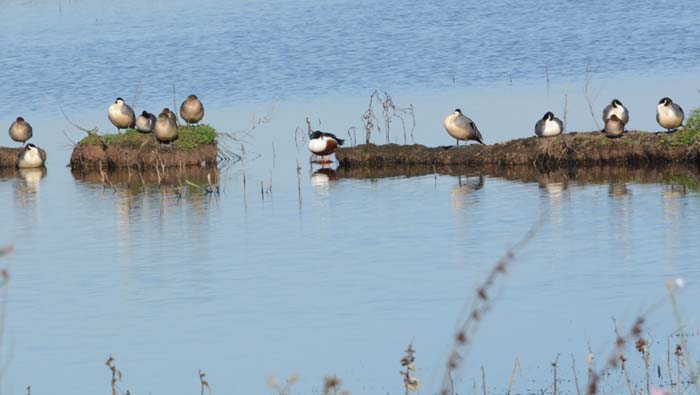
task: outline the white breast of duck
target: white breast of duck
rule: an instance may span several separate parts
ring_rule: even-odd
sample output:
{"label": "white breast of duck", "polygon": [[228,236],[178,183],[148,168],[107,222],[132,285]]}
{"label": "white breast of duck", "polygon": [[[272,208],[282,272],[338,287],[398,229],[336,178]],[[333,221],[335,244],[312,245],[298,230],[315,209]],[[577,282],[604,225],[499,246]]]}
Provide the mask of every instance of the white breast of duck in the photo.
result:
{"label": "white breast of duck", "polygon": [[542,135],[546,137],[555,136],[561,133],[562,131],[560,126],[556,121],[552,120],[545,120],[544,126],[543,130]]}
{"label": "white breast of duck", "polygon": [[329,133],[325,133],[317,131],[312,134],[308,146],[309,150],[316,155],[324,156],[332,154],[337,148],[339,146],[343,144],[343,140],[339,139],[333,135]]}
{"label": "white breast of duck", "polygon": [[20,153],[17,164],[21,168],[35,168],[40,167],[44,165],[44,159],[41,154],[38,148],[32,144],[28,144]]}

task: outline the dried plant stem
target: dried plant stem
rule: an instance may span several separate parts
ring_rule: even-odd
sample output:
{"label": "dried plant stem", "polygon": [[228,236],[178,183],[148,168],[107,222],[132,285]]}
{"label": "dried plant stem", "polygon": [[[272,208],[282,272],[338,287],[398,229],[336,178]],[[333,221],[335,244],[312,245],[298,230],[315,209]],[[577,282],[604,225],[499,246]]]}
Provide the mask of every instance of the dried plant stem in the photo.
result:
{"label": "dried plant stem", "polygon": [[553,395],[557,395],[557,368],[558,360],[560,356],[559,352],[556,357],[554,362],[552,362],[553,372]]}
{"label": "dried plant stem", "polygon": [[516,357],[512,371],[512,372],[509,379],[507,393],[505,394],[510,395],[511,393],[512,386],[513,384],[515,379],[515,375],[517,370],[520,369],[520,365],[519,358]]}
{"label": "dried plant stem", "polygon": [[599,125],[596,117],[594,113],[592,100],[590,96],[589,88],[592,77],[591,76],[590,71],[587,67],[586,71],[583,89],[590,113],[591,116],[596,126],[596,129],[599,130],[601,129]]}
{"label": "dried plant stem", "polygon": [[203,370],[199,370],[199,376],[201,388],[200,395],[204,395],[204,391],[206,387],[207,390],[209,395],[213,394],[212,393],[211,387],[206,379],[206,374]]}
{"label": "dried plant stem", "polygon": [[539,220],[532,226],[525,236],[509,249],[495,264],[490,271],[483,283],[477,287],[476,294],[466,316],[458,327],[447,363],[446,369],[441,388],[441,395],[447,395],[450,391],[450,380],[453,371],[457,370],[464,355],[477,331],[479,324],[483,316],[491,307],[491,301],[488,294],[498,277],[505,275],[508,267],[515,257],[515,253],[519,251],[527,245],[535,236],[547,217],[546,212],[541,215]]}
{"label": "dried plant stem", "polygon": [[[684,350],[686,354],[686,358],[690,369],[690,373],[689,382],[694,384],[696,388],[696,393],[700,395],[700,374],[694,360],[691,356],[687,343],[685,324],[681,314],[677,299],[676,298],[676,285],[670,280],[666,285],[676,321],[678,324],[682,350]],[[679,392],[681,387],[680,379],[678,381]]]}
{"label": "dried plant stem", "polygon": [[571,354],[572,366],[572,370],[576,392],[577,395],[581,395],[581,392],[578,379],[575,363],[576,363],[575,358],[573,354]]}
{"label": "dried plant stem", "polygon": [[481,366],[482,378],[482,393],[483,395],[487,395],[486,385],[486,381],[485,370],[483,366]]}

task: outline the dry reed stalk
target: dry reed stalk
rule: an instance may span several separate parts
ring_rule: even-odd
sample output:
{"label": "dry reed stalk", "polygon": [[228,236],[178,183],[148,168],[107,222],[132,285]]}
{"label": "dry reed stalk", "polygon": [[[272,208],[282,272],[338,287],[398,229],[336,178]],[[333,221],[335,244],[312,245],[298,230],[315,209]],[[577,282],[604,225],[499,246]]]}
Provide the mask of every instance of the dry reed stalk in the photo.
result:
{"label": "dry reed stalk", "polygon": [[206,377],[206,373],[202,370],[200,368],[199,373],[200,384],[201,386],[200,395],[204,395],[204,391],[206,387],[207,390],[209,395],[213,394],[212,393],[212,390],[209,383],[208,382],[205,377]]}
{"label": "dry reed stalk", "polygon": [[512,372],[509,379],[507,393],[506,391],[506,395],[510,395],[513,383],[514,383],[516,371],[520,369],[520,365],[519,358],[516,357],[512,371]]}
{"label": "dry reed stalk", "polygon": [[487,395],[486,385],[486,381],[485,370],[483,366],[481,366],[482,380],[482,395]]}
{"label": "dry reed stalk", "polygon": [[557,389],[558,391],[557,384],[557,368],[558,360],[560,356],[559,352],[555,359],[556,360],[550,364],[553,368],[553,395],[557,395],[558,394]]}
{"label": "dry reed stalk", "polygon": [[[694,360],[690,354],[690,350],[688,346],[686,335],[685,323],[682,317],[676,296],[677,291],[684,286],[684,282],[682,278],[677,278],[676,280],[667,282],[666,285],[668,294],[679,329],[678,329],[681,340],[681,352],[684,352],[684,357],[688,362],[688,367],[690,370],[689,382],[694,384],[696,389],[696,393],[700,395],[700,372]],[[680,373],[678,373],[678,383],[679,391],[681,391]]]}
{"label": "dry reed stalk", "polygon": [[572,364],[572,371],[574,379],[575,386],[576,392],[577,395],[581,395],[581,392],[575,364],[575,358],[573,354],[571,354]]}
{"label": "dry reed stalk", "polygon": [[272,376],[268,377],[267,384],[272,388],[276,390],[278,395],[289,395],[292,385],[298,381],[298,376],[296,373],[292,373],[292,375],[286,380],[284,385],[280,385],[276,378]]}
{"label": "dry reed stalk", "polygon": [[477,287],[476,294],[467,315],[462,321],[454,338],[447,364],[441,388],[441,395],[448,395],[450,392],[450,383],[453,371],[457,371],[463,358],[476,332],[484,314],[491,308],[491,300],[488,295],[496,280],[505,274],[516,253],[526,246],[534,237],[543,224],[546,217],[546,211],[540,218],[520,240],[508,250],[495,264],[491,269],[483,283]]}
{"label": "dry reed stalk", "polygon": [[416,369],[414,364],[415,360],[415,350],[411,342],[408,347],[405,351],[405,355],[401,358],[400,362],[401,366],[405,368],[405,370],[400,372],[403,378],[403,382],[405,389],[405,395],[417,391],[420,386],[420,382],[416,376]]}
{"label": "dry reed stalk", "polygon": [[590,72],[590,70],[587,66],[585,76],[583,89],[585,97],[587,101],[589,110],[596,127],[596,131],[601,129],[599,125],[593,109],[593,104],[590,95],[589,90],[589,86],[592,78]]}

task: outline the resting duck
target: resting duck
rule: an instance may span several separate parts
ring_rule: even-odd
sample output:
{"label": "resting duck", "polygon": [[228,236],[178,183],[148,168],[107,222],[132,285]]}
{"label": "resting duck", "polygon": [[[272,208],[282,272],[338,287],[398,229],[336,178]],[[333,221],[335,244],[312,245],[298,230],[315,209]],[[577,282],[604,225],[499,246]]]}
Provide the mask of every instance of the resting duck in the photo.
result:
{"label": "resting duck", "polygon": [[204,114],[204,110],[203,106],[201,102],[196,95],[189,95],[187,99],[181,104],[180,111],[181,118],[184,119],[187,124],[197,124],[203,118]]}
{"label": "resting duck", "polygon": [[38,168],[44,166],[46,159],[45,152],[41,150],[33,144],[29,142],[20,152],[17,161],[17,168]]}
{"label": "resting duck", "polygon": [[11,139],[17,142],[24,143],[31,138],[33,134],[33,130],[30,124],[25,121],[22,117],[17,117],[15,122],[13,122],[9,129],[9,134]]}
{"label": "resting duck", "polygon": [[667,129],[669,132],[680,127],[684,119],[684,113],[681,107],[675,103],[668,97],[663,97],[657,106],[657,112],[656,119],[660,126]]}
{"label": "resting duck", "polygon": [[472,140],[484,145],[484,143],[480,131],[472,120],[464,115],[462,113],[460,109],[456,109],[454,113],[447,116],[443,122],[445,128],[449,135],[456,139],[457,146],[459,146],[459,141],[461,140],[465,141]]}
{"label": "resting duck", "polygon": [[135,122],[135,115],[133,109],[128,105],[124,101],[121,97],[118,97],[113,104],[110,105],[108,109],[108,117],[111,123],[120,131],[120,129],[125,129],[133,127]]}
{"label": "resting duck", "polygon": [[162,143],[165,142],[169,143],[176,140],[178,137],[178,128],[176,124],[172,119],[168,111],[169,111],[166,107],[161,113],[158,117],[155,123],[153,132],[157,140]]}
{"label": "resting duck", "polygon": [[136,118],[135,125],[136,130],[143,133],[151,133],[153,130],[155,125],[156,119],[155,115],[146,111],[143,111],[140,116]]}
{"label": "resting duck", "polygon": [[629,122],[629,113],[627,108],[617,99],[613,99],[611,103],[604,108],[603,113],[603,121],[606,122],[613,114],[617,116],[625,125]]}
{"label": "resting duck", "polygon": [[564,126],[562,121],[558,118],[556,118],[552,112],[548,112],[535,124],[535,134],[539,137],[549,137],[558,135],[563,133]]}
{"label": "resting duck", "polygon": [[333,134],[320,131],[315,131],[310,134],[310,140],[308,146],[309,149],[312,153],[321,157],[320,162],[328,162],[331,160],[326,160],[324,157],[332,154],[338,147],[343,145],[344,141]]}

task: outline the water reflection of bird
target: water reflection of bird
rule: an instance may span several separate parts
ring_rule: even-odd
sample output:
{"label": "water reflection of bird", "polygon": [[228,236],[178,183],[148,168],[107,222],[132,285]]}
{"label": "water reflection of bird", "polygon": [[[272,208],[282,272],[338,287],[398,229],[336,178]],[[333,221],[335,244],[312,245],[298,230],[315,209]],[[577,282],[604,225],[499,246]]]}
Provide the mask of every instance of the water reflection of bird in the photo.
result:
{"label": "water reflection of bird", "polygon": [[612,115],[616,115],[625,125],[629,122],[629,113],[627,108],[617,99],[613,99],[611,103],[604,108],[603,113],[603,121],[606,122]]}
{"label": "water reflection of bird", "polygon": [[548,112],[535,124],[535,134],[539,137],[549,137],[558,135],[563,133],[564,126],[562,121],[558,118],[556,118],[552,112]]}
{"label": "water reflection of bird", "polygon": [[658,124],[669,131],[679,128],[684,120],[684,114],[682,108],[667,97],[663,97],[657,106],[657,113],[656,117]]}
{"label": "water reflection of bird", "polygon": [[456,145],[459,146],[459,140],[466,141],[472,140],[484,145],[482,136],[476,125],[470,118],[463,115],[460,109],[456,109],[453,113],[445,117],[443,123],[444,126],[449,135],[456,139]]}
{"label": "water reflection of bird", "polygon": [[23,117],[17,117],[15,122],[12,123],[9,129],[9,134],[11,139],[15,141],[23,144],[32,137],[33,133],[33,129],[30,124],[25,121]]}
{"label": "water reflection of bird", "polygon": [[124,101],[121,97],[118,97],[113,104],[110,105],[108,109],[108,117],[111,123],[120,131],[120,129],[125,129],[133,127],[135,122],[135,115],[133,109],[127,104]]}
{"label": "water reflection of bird", "polygon": [[202,119],[204,115],[204,109],[203,105],[196,95],[192,95],[194,94],[188,96],[186,100],[181,104],[180,110],[180,114],[183,120],[188,124],[195,124],[199,123]]}
{"label": "water reflection of bird", "polygon": [[330,160],[323,157],[333,154],[332,153],[340,146],[344,145],[344,140],[337,137],[334,134],[320,131],[314,131],[309,136],[310,140],[308,146],[309,149],[312,153],[321,157],[318,162],[321,163],[330,162]]}
{"label": "water reflection of bird", "polygon": [[43,167],[39,168],[22,168],[17,170],[18,177],[15,186],[15,195],[19,205],[26,207],[30,207],[34,205],[39,192],[41,180],[46,174],[46,168]]}
{"label": "water reflection of bird", "polygon": [[538,182],[539,187],[543,189],[547,194],[551,198],[560,198],[565,190],[568,188],[568,183],[564,181],[557,181],[556,178],[547,175],[543,175],[541,179]]}
{"label": "water reflection of bird", "polygon": [[18,156],[17,163],[17,168],[34,168],[43,167],[45,163],[46,159],[45,152],[39,149],[38,147],[31,143],[29,143],[21,150]]}
{"label": "water reflection of bird", "polygon": [[470,195],[484,187],[484,177],[480,174],[477,179],[471,178],[466,178],[463,182],[461,174],[458,178],[458,184],[454,186],[451,190],[450,194],[453,207],[458,208],[462,208],[465,204],[465,197]]}
{"label": "water reflection of bird", "polygon": [[22,168],[17,171],[22,181],[22,186],[26,192],[34,193],[38,192],[41,180],[46,174],[46,168],[42,167],[43,168]]}
{"label": "water reflection of bird", "polygon": [[310,180],[313,187],[327,186],[333,181],[337,180],[337,174],[335,170],[328,168],[321,168],[312,174]]}
{"label": "water reflection of bird", "polygon": [[627,197],[630,193],[629,189],[626,183],[611,183],[609,186],[609,196],[618,199],[622,199]]}

